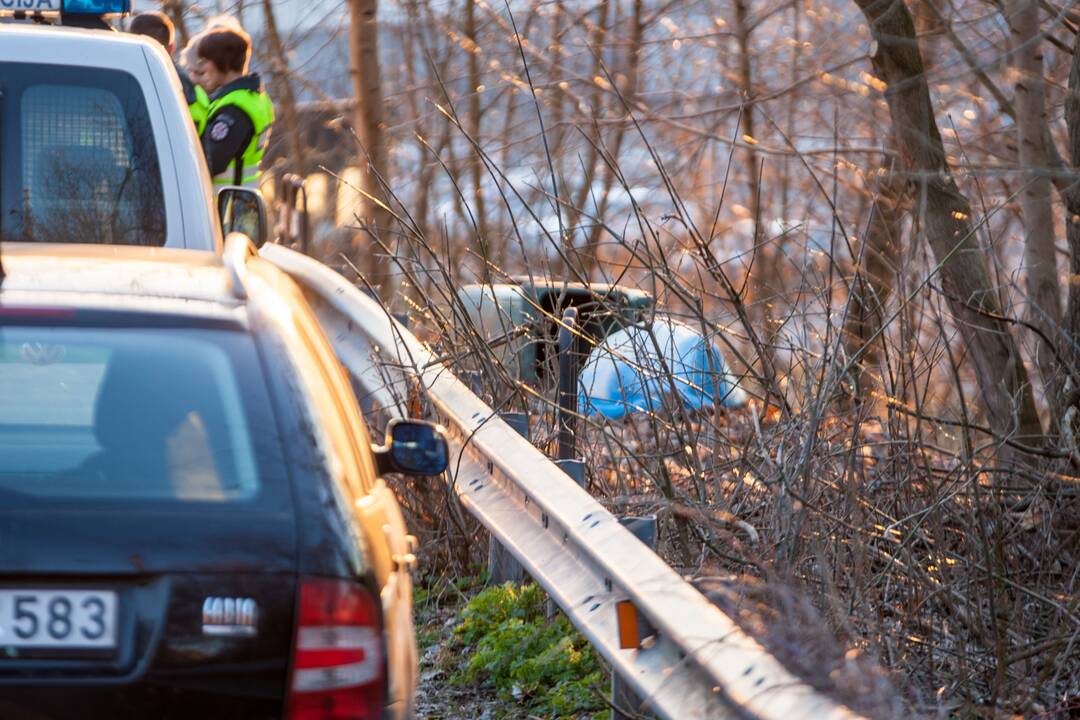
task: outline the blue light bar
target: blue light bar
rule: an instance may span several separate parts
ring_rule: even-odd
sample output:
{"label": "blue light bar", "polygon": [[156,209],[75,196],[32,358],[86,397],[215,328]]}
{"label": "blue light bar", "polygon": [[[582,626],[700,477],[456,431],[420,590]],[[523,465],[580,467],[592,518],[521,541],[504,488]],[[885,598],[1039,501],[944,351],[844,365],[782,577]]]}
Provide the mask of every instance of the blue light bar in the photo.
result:
{"label": "blue light bar", "polygon": [[66,15],[89,15],[98,16],[114,14],[127,14],[131,12],[131,0],[61,0],[61,12]]}

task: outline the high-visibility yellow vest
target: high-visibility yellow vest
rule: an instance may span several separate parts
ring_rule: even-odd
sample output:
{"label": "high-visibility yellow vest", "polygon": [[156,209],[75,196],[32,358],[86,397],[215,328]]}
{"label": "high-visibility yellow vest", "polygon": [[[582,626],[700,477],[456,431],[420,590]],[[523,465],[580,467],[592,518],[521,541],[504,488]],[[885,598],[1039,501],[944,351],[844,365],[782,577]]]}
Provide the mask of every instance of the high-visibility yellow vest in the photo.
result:
{"label": "high-visibility yellow vest", "polygon": [[267,147],[270,134],[270,129],[275,117],[272,102],[265,92],[243,89],[236,89],[209,103],[206,126],[210,127],[212,118],[226,106],[236,106],[246,114],[253,124],[253,137],[240,156],[241,166],[237,168],[237,160],[235,157],[223,172],[213,177],[213,183],[221,185],[239,185],[257,188],[260,177],[259,165]]}
{"label": "high-visibility yellow vest", "polygon": [[209,113],[210,102],[209,97],[205,90],[201,86],[193,85],[195,98],[188,106],[198,134],[201,136],[205,128]]}

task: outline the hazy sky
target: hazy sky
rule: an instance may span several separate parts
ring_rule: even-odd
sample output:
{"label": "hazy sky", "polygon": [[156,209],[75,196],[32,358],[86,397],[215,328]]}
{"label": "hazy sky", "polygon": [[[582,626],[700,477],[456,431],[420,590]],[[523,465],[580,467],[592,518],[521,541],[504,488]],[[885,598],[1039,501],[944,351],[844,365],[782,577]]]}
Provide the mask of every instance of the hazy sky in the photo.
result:
{"label": "hazy sky", "polygon": [[[341,0],[272,0],[276,19],[282,30],[321,24],[335,26],[347,19],[347,4]],[[262,0],[244,0],[244,23],[255,32],[262,24]],[[237,0],[204,0],[198,4],[205,14],[236,14]],[[391,19],[402,11],[399,4],[391,0],[383,0],[379,4],[379,19]],[[153,0],[134,0],[135,12],[160,8],[160,3]],[[436,10],[453,6],[452,0],[428,0],[427,5]],[[519,0],[513,0],[512,6]]]}

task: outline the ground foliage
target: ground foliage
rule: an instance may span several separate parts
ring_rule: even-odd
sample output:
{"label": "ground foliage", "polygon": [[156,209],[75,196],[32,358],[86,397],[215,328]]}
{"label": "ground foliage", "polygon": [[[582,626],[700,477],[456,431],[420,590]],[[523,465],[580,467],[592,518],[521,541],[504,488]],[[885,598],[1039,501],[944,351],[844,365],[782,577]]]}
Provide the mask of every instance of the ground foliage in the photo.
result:
{"label": "ground foliage", "polygon": [[[415,593],[423,661],[421,697],[436,708],[425,717],[468,717],[470,712],[493,718],[514,718],[523,717],[603,720],[611,716],[602,692],[608,677],[596,653],[560,612],[548,617],[546,596],[536,584],[484,586],[481,577],[445,581],[435,580]],[[431,703],[432,695],[441,698],[441,703]]]}
{"label": "ground foliage", "polygon": [[[1048,491],[1020,502],[1006,491],[1016,469],[993,469],[945,448],[950,433],[923,427],[921,437],[913,437],[906,416],[878,405],[831,413],[820,422],[811,451],[805,453],[807,417],[763,419],[758,408],[728,415],[720,425],[699,422],[686,427],[691,444],[650,432],[646,420],[595,429],[591,447],[611,447],[616,436],[625,451],[609,455],[610,467],[590,463],[592,488],[617,512],[657,512],[665,530],[661,552],[676,566],[691,571],[707,594],[801,676],[873,717],[907,717],[913,712],[949,716],[997,716],[1002,713],[1064,719],[1075,706],[1080,657],[1076,647],[1077,594],[1061,591],[1075,581],[1076,564],[1063,548],[1062,518],[1069,516],[1068,500]],[[881,410],[887,421],[867,414]]]}
{"label": "ground foliage", "polygon": [[466,654],[467,664],[451,676],[451,682],[469,684],[480,680],[494,685],[502,698],[515,700],[530,713],[548,717],[577,717],[584,713],[600,713],[605,705],[598,691],[604,684],[605,674],[596,653],[560,612],[549,618],[545,609],[546,595],[536,584],[505,584],[485,589],[475,596],[460,613],[453,634],[454,643]]}

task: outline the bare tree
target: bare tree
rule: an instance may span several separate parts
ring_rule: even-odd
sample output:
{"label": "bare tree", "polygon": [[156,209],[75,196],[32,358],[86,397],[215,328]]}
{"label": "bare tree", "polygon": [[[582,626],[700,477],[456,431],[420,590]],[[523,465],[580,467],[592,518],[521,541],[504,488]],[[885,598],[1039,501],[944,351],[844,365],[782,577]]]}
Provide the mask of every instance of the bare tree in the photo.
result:
{"label": "bare tree", "polygon": [[185,17],[186,3],[182,0],[161,0],[161,6],[162,10],[170,19],[173,23],[177,34],[178,48],[186,45],[190,37]]}
{"label": "bare tree", "polygon": [[[1066,216],[1066,235],[1070,253],[1068,294],[1066,312],[1066,327],[1067,337],[1064,355],[1067,359],[1067,365],[1075,369],[1080,363],[1080,284],[1075,280],[1080,277],[1080,188],[1073,182],[1065,194]],[[1080,167],[1080,33],[1078,33],[1073,54],[1065,106],[1071,167],[1075,170]],[[1069,392],[1063,403],[1066,407],[1063,424],[1069,438],[1076,438],[1073,427],[1074,417],[1080,404],[1080,386],[1074,381],[1068,384]],[[1080,450],[1073,444],[1070,450],[1075,460],[1080,459]]]}
{"label": "bare tree", "polygon": [[930,97],[912,17],[901,0],[855,0],[869,23],[878,47],[871,60],[877,76],[888,85],[885,92],[898,147],[913,183],[919,218],[940,268],[941,285],[968,349],[991,427],[1002,437],[1020,437],[1027,443],[1036,443],[1041,439],[1042,429],[1027,374],[1009,323],[1003,318],[1000,305],[972,219],[972,207],[951,176]]}
{"label": "bare tree", "polygon": [[[1054,217],[1051,194],[1049,138],[1045,98],[1046,94],[1041,35],[1039,28],[1039,3],[1035,0],[1011,0],[1007,5],[1005,15],[1009,21],[1012,43],[1012,64],[1016,71],[1015,94],[1016,122],[1019,163],[1024,172],[1020,198],[1026,235],[1024,253],[1029,321],[1056,345],[1062,312],[1056,260]],[[1035,337],[1036,364],[1039,369],[1046,398],[1054,418],[1061,418],[1064,382],[1064,373],[1052,350],[1040,337]]]}
{"label": "bare tree", "polygon": [[[616,126],[613,137],[607,149],[608,160],[604,170],[603,185],[595,215],[600,221],[593,224],[588,235],[585,252],[586,276],[590,278],[599,264],[599,245],[603,230],[603,224],[616,174],[616,169],[630,120],[627,116],[626,121]],[[624,86],[619,89],[621,97],[620,114],[628,116],[633,110],[639,82],[639,71],[645,25],[643,0],[633,0],[631,31],[625,64],[626,68]]]}
{"label": "bare tree", "polygon": [[551,127],[548,134],[550,142],[556,153],[553,159],[557,179],[561,182],[564,173],[562,153],[558,152],[562,146],[565,135],[564,114],[565,94],[561,88],[564,78],[563,58],[565,51],[563,44],[564,26],[566,11],[562,0],[555,0],[550,12],[551,22],[551,43],[549,47],[551,58],[552,91],[550,105]]}
{"label": "bare tree", "polygon": [[[387,208],[382,183],[388,181],[387,155],[383,130],[383,101],[378,46],[377,0],[350,0],[350,33],[349,40],[351,68],[355,101],[354,128],[360,143],[363,186],[359,189],[364,196],[361,228],[370,236],[390,247],[392,217]],[[376,288],[381,287],[383,296],[388,299],[391,292],[389,285],[390,262],[375,240],[360,248],[361,238],[356,238],[357,257],[362,261],[359,266],[369,268],[369,280]]]}
{"label": "bare tree", "polygon": [[604,77],[603,56],[609,19],[610,0],[600,0],[596,7],[597,16],[589,36],[589,44],[594,60],[590,99],[591,121],[587,135],[588,146],[583,159],[577,164],[571,167],[570,174],[579,176],[580,180],[571,199],[571,206],[567,209],[566,232],[571,241],[592,194],[597,165],[600,160],[601,139],[600,128],[596,120],[601,116],[605,104],[603,86],[608,83]]}
{"label": "bare tree", "polygon": [[418,86],[420,78],[416,70],[424,65],[420,58],[428,55],[419,5],[417,0],[407,0],[406,9],[409,20],[409,25],[401,40],[404,53],[407,89],[407,97],[410,112],[415,119],[414,133],[417,143],[418,156],[422,158],[418,180],[417,193],[414,198],[415,208],[412,214],[418,230],[425,238],[428,234],[428,219],[431,196],[430,188],[432,171],[435,163],[429,156],[428,135],[428,125],[423,121]]}
{"label": "bare tree", "polygon": [[306,174],[305,151],[296,109],[296,100],[291,81],[286,51],[277,28],[276,20],[271,0],[263,0],[263,6],[268,52],[263,55],[270,68],[272,88],[277,99],[276,104],[281,113],[284,122],[289,150],[294,173]]}
{"label": "bare tree", "polygon": [[744,142],[748,147],[740,152],[745,164],[745,179],[750,199],[750,210],[752,214],[753,230],[749,279],[750,291],[750,302],[756,305],[756,315],[762,322],[764,340],[767,348],[773,344],[777,327],[772,309],[773,303],[772,296],[776,287],[776,262],[774,248],[766,242],[762,224],[761,182],[762,168],[761,158],[753,146],[757,142],[754,118],[754,87],[751,39],[752,28],[750,22],[747,0],[733,0],[734,33],[738,48],[738,84],[741,97],[740,123]]}
{"label": "bare tree", "polygon": [[[857,270],[851,285],[848,311],[844,331],[845,348],[849,357],[856,359],[856,366],[861,370],[870,368],[877,361],[879,342],[873,338],[884,326],[886,304],[892,293],[893,281],[898,265],[906,198],[904,183],[896,174],[886,170],[870,210],[871,214],[864,237]],[[860,372],[860,389],[877,383],[865,372]]]}
{"label": "bare tree", "polygon": [[[469,88],[469,94],[467,130],[475,142],[480,142],[482,117],[481,98],[483,91],[479,63],[479,48],[477,44],[476,0],[465,0],[465,30]],[[482,248],[487,249],[489,244],[487,221],[487,212],[483,189],[484,171],[479,152],[469,153],[474,205],[474,215],[477,225],[477,230]]]}

